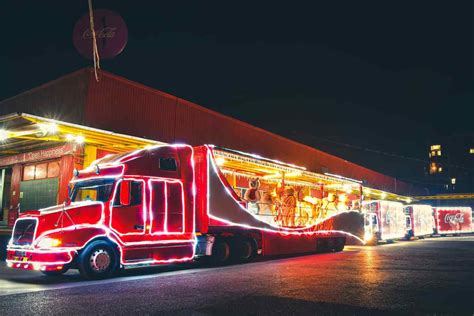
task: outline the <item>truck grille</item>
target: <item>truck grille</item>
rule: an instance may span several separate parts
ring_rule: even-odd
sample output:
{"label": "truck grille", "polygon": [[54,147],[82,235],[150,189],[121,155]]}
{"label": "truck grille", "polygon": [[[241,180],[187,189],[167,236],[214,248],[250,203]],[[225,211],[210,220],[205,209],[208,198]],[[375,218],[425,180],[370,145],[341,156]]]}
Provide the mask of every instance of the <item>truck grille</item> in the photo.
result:
{"label": "truck grille", "polygon": [[13,234],[12,241],[13,245],[20,245],[22,246],[27,245],[31,245],[33,241],[36,227],[37,221],[33,219],[21,219],[16,222],[15,227]]}

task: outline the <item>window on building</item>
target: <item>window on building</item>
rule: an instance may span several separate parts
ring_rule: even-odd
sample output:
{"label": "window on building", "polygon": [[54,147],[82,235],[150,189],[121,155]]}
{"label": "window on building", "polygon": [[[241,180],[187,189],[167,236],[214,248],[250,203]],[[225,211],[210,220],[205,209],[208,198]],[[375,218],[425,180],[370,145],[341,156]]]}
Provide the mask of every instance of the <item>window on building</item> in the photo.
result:
{"label": "window on building", "polygon": [[41,163],[43,164],[37,164],[35,170],[35,179],[45,179],[47,176],[47,164],[45,163]]}
{"label": "window on building", "polygon": [[441,168],[440,166],[438,169],[438,172],[442,172],[443,170],[442,166]]}
{"label": "window on building", "polygon": [[436,151],[432,151],[431,154],[431,156],[435,156],[436,155]]}
{"label": "window on building", "polygon": [[23,180],[25,181],[30,180],[34,180],[35,178],[35,165],[28,165],[30,166],[25,166],[23,172]]}
{"label": "window on building", "polygon": [[470,154],[474,154],[474,148],[470,148],[469,151]]}
{"label": "window on building", "polygon": [[433,161],[430,165],[429,172],[431,174],[433,174],[437,172],[438,168],[437,164],[434,162]]}
{"label": "window on building", "polygon": [[441,156],[441,151],[439,149],[437,152],[437,156]]}
{"label": "window on building", "polygon": [[37,180],[49,178],[54,178],[59,176],[59,162],[57,161],[46,163],[42,163],[26,165],[23,170],[23,181],[33,180]]}
{"label": "window on building", "polygon": [[49,178],[58,177],[59,175],[60,168],[59,166],[59,162],[57,161],[52,162],[48,163],[47,176]]}
{"label": "window on building", "polygon": [[456,184],[456,178],[451,178],[451,183],[452,185]]}
{"label": "window on building", "polygon": [[435,145],[431,145],[430,150],[431,148],[431,151],[441,150],[441,145],[437,144]]}

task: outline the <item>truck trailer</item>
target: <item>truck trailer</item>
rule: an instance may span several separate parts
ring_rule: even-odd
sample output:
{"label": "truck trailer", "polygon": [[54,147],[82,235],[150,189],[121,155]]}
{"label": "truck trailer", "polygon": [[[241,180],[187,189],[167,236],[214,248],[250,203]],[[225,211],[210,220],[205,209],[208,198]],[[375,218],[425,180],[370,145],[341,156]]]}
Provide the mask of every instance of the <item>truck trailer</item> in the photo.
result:
{"label": "truck trailer", "polygon": [[435,233],[440,235],[453,234],[470,233],[474,232],[474,226],[472,222],[472,209],[469,207],[434,207],[433,209],[435,225]]}
{"label": "truck trailer", "polygon": [[[215,147],[208,145],[193,147],[186,145],[166,145],[153,147],[122,154],[108,155],[96,161],[84,170],[76,171],[69,185],[69,198],[62,204],[34,211],[22,212],[14,226],[11,239],[7,248],[7,265],[12,268],[40,271],[47,275],[60,275],[70,269],[78,269],[83,277],[89,279],[110,277],[121,268],[135,267],[191,261],[197,258],[207,258],[215,263],[221,264],[231,260],[246,261],[258,255],[273,255],[306,253],[320,251],[341,251],[344,247],[347,233],[333,230],[318,230],[314,222],[279,221],[277,217],[265,220],[248,208],[248,204],[229,183],[215,159]],[[292,165],[257,157],[251,157],[241,153],[234,152],[230,154],[265,165],[271,164],[294,169]]]}
{"label": "truck trailer", "polygon": [[413,237],[425,237],[430,236],[434,233],[435,225],[433,208],[429,205],[415,204],[413,205],[406,205],[404,208],[406,216],[406,221],[407,227],[406,238],[409,239]]}
{"label": "truck trailer", "polygon": [[364,237],[366,244],[373,245],[381,241],[391,241],[404,238],[406,234],[406,221],[402,203],[398,202],[383,200],[375,200],[373,201],[364,201],[362,204],[362,211],[364,214]]}

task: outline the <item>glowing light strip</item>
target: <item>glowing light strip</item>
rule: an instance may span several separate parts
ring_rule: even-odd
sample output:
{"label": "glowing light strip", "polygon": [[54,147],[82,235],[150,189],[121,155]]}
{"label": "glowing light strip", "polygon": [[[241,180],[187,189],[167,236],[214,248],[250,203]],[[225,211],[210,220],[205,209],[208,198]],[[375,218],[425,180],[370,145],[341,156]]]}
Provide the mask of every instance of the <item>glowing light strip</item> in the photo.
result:
{"label": "glowing light strip", "polygon": [[[410,214],[412,222],[414,232],[413,233],[414,236],[422,236],[429,235],[433,234],[433,230],[435,229],[435,225],[434,221],[433,210],[431,206],[426,204],[415,204],[411,205],[406,205],[404,210],[411,208],[412,210]],[[431,222],[431,226],[426,225],[428,221],[427,218]]]}
{"label": "glowing light strip", "polygon": [[70,252],[66,252],[68,255],[70,260],[66,261],[47,262],[37,261],[31,261],[25,262],[18,260],[13,260],[7,259],[6,262],[8,264],[18,264],[29,265],[29,264],[33,265],[37,264],[38,265],[44,265],[48,266],[57,265],[63,265],[71,263],[73,259],[73,257]]}
{"label": "glowing light strip", "polygon": [[93,201],[85,200],[86,201],[71,202],[68,206],[64,206],[64,204],[60,205],[51,206],[51,207],[44,208],[37,210],[39,211],[41,215],[46,214],[51,214],[53,213],[65,211],[70,209],[82,207],[87,206],[91,206],[96,204],[100,204],[101,203],[97,201]]}
{"label": "glowing light strip", "polygon": [[298,169],[305,170],[306,170],[306,168],[301,166],[299,166],[292,164],[283,162],[278,160],[266,158],[257,154],[252,154],[241,151],[231,149],[223,148],[218,148],[214,149],[216,147],[213,145],[207,145],[208,148],[212,148],[217,151],[220,152],[227,153],[236,153],[245,156],[251,157],[261,161],[266,161],[285,166]]}
{"label": "glowing light strip", "polygon": [[[151,236],[158,235],[173,235],[178,234],[180,235],[186,233],[185,226],[185,222],[186,216],[184,200],[184,188],[183,183],[179,180],[169,180],[164,178],[162,179],[150,179],[148,180],[150,192],[150,200],[149,204],[150,216],[150,222],[149,233]],[[182,228],[181,232],[168,231],[168,202],[167,187],[169,183],[179,183],[181,190],[181,203],[182,211],[181,209],[182,221]],[[153,198],[153,192],[152,183],[154,182],[163,182],[164,192],[164,202],[165,206],[164,219],[163,230],[161,233],[160,231],[152,232],[153,228],[152,229],[153,223],[153,210],[152,206]]]}
{"label": "glowing light strip", "polygon": [[[192,147],[187,145],[177,145],[177,147],[187,147],[191,149],[191,157],[190,161],[193,180],[192,186],[193,200],[193,206],[192,210],[193,214],[193,228],[190,234],[194,237],[189,240],[184,239],[172,240],[151,241],[133,242],[123,242],[119,236],[114,232],[112,232],[109,228],[102,224],[105,217],[105,208],[102,202],[102,212],[101,221],[95,225],[72,225],[68,227],[46,231],[39,237],[43,238],[57,231],[74,230],[85,228],[98,228],[102,229],[107,233],[104,235],[95,235],[90,239],[81,247],[73,247],[59,248],[60,250],[65,249],[70,249],[79,250],[86,246],[91,240],[103,236],[107,236],[109,240],[117,244],[120,254],[120,260],[122,265],[138,265],[143,264],[166,263],[179,262],[192,260],[194,258],[196,249],[197,241],[195,233],[195,195],[196,191],[195,180],[194,157],[194,151]],[[164,260],[148,259],[142,261],[126,262],[123,258],[124,253],[123,246],[138,245],[149,246],[162,244],[175,244],[178,248],[181,244],[184,248],[187,244],[191,244],[193,252],[191,257],[173,258]],[[169,182],[176,182],[181,184],[181,188],[183,191],[183,185],[181,181],[177,180],[166,180]],[[183,234],[185,231],[185,212],[183,211]],[[46,250],[50,253],[61,253],[65,251]],[[184,194],[182,194],[182,207],[185,208],[184,199]],[[51,262],[50,265],[64,264],[60,262]],[[39,242],[40,238],[34,238],[32,242]],[[42,251],[38,249],[29,251],[41,253]],[[104,178],[107,176],[99,176],[91,178]],[[17,247],[9,247],[9,250],[15,250]],[[90,178],[77,180],[80,181],[87,180]],[[126,168],[122,164],[123,170]],[[109,202],[113,203],[114,199]],[[116,175],[116,177],[121,175]]]}
{"label": "glowing light strip", "polygon": [[323,173],[328,176],[337,178],[339,179],[348,181],[353,182],[360,184],[361,184],[364,182],[362,181],[350,178],[335,174],[329,173]]}

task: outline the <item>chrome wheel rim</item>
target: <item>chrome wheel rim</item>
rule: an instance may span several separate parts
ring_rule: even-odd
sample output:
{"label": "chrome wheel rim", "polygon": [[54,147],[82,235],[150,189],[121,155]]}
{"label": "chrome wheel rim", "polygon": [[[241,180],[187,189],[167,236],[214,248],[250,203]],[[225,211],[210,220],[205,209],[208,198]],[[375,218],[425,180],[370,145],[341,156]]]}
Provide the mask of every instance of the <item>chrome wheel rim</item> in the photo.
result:
{"label": "chrome wheel rim", "polygon": [[101,273],[107,270],[110,265],[111,261],[111,259],[109,253],[103,249],[98,249],[94,251],[90,257],[90,265],[93,271],[97,273]]}

